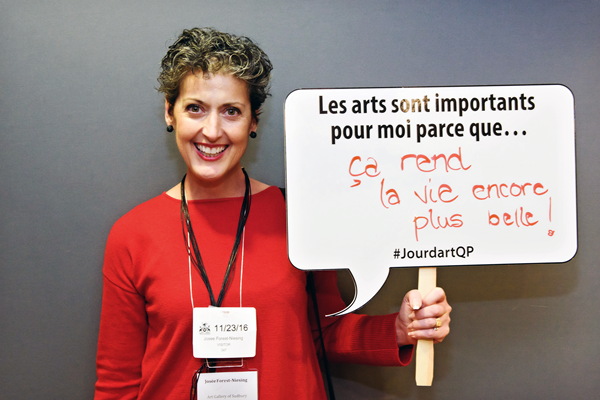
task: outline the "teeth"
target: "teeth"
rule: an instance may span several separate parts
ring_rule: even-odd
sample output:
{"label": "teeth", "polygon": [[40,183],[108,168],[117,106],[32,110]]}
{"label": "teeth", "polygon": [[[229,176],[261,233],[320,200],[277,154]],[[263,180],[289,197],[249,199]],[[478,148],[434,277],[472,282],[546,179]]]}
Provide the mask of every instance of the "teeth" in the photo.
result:
{"label": "teeth", "polygon": [[227,146],[210,147],[202,145],[196,144],[196,148],[204,155],[209,157],[213,157],[216,156],[225,150]]}

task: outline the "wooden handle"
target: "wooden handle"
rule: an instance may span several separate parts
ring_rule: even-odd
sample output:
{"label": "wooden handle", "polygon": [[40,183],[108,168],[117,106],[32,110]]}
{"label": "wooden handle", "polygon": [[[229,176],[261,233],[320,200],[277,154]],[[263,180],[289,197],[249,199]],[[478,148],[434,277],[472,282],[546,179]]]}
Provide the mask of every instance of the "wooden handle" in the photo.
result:
{"label": "wooden handle", "polygon": [[[431,386],[433,378],[434,354],[434,349],[433,340],[418,340],[416,351],[416,382],[417,386]],[[436,287],[436,267],[429,267],[427,268],[419,268],[418,290],[423,298]]]}

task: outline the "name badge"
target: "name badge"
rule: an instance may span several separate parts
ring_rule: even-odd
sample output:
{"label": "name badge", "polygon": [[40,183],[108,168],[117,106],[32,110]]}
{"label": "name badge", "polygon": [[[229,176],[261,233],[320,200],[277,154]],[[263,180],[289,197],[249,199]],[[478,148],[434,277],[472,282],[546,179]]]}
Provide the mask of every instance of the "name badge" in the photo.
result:
{"label": "name badge", "polygon": [[251,307],[238,308],[234,307],[210,307],[206,308],[193,308],[193,355],[197,358],[249,358],[256,356],[256,334],[257,330],[256,315],[256,309]]}
{"label": "name badge", "polygon": [[233,399],[258,400],[258,394],[257,371],[246,371],[242,372],[208,373],[199,375],[197,386],[197,400],[220,399]]}

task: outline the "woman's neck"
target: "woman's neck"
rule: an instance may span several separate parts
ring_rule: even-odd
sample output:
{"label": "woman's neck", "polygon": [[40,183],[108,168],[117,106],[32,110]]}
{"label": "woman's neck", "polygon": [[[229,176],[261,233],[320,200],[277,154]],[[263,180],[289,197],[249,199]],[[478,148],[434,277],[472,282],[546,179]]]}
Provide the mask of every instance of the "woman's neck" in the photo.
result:
{"label": "woman's neck", "polygon": [[[188,171],[185,180],[185,193],[187,200],[199,200],[225,198],[238,197],[243,197],[245,192],[245,178],[242,169],[239,168],[231,171],[230,176],[216,181],[212,181],[197,179],[193,174]],[[168,195],[177,199],[181,199],[181,193],[180,184],[167,191]]]}

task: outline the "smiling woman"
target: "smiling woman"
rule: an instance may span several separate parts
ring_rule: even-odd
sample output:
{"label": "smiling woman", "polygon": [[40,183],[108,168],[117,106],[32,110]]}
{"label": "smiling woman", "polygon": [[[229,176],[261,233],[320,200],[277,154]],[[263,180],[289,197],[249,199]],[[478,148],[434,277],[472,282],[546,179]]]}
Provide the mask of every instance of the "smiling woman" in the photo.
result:
{"label": "smiling woman", "polygon": [[[165,94],[165,119],[188,169],[182,183],[135,208],[117,221],[110,232],[105,252],[103,298],[97,359],[96,399],[183,399],[191,392],[191,398],[207,398],[213,379],[199,379],[197,375],[227,364],[227,381],[248,383],[241,393],[236,385],[225,389],[233,397],[268,400],[287,398],[318,400],[326,399],[314,341],[323,340],[331,361],[384,365],[407,365],[417,339],[428,338],[440,343],[449,332],[450,309],[442,289],[436,289],[423,299],[416,290],[406,294],[399,313],[384,316],[348,315],[332,318],[323,317],[346,307],[337,290],[335,272],[317,272],[314,279],[320,314],[316,315],[307,292],[307,274],[291,266],[287,255],[285,201],[279,189],[249,178],[239,163],[257,127],[260,107],[268,95],[271,66],[268,56],[249,39],[207,29],[184,30],[162,61],[159,90]],[[323,327],[322,339],[318,334],[318,321]],[[215,281],[220,290],[213,292]]]}
{"label": "smiling woman", "polygon": [[[244,192],[244,179],[239,162],[246,149],[249,135],[256,131],[261,106],[269,93],[270,73],[272,66],[266,54],[248,38],[236,36],[210,29],[186,29],[171,47],[161,62],[162,69],[159,79],[159,91],[165,93],[165,119],[170,128],[175,130],[178,147],[188,167],[187,181],[188,199],[215,198],[241,196]],[[251,179],[252,192],[257,193],[268,186]],[[167,193],[178,199],[180,189],[176,187]],[[203,184],[197,185],[199,179]]]}

